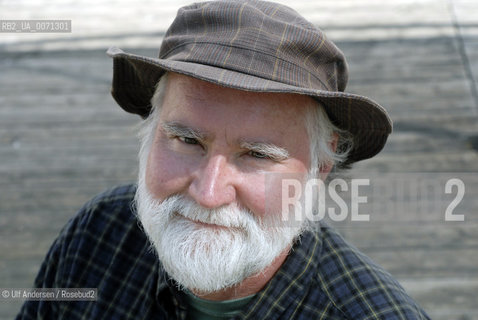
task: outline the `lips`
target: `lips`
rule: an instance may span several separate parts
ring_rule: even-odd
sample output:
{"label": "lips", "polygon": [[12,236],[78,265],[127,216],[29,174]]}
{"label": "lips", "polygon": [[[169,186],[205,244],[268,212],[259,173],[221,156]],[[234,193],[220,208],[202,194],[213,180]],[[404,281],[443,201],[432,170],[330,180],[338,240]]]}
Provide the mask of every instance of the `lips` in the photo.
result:
{"label": "lips", "polygon": [[221,225],[209,222],[210,221],[203,221],[196,218],[191,218],[184,215],[178,212],[174,212],[174,216],[175,216],[180,219],[184,219],[194,223],[201,226],[206,227],[226,228],[228,227],[224,225]]}
{"label": "lips", "polygon": [[213,222],[209,220],[210,221],[204,221],[202,218],[201,220],[196,217],[190,217],[186,216],[183,214],[176,211],[174,212],[174,216],[178,219],[182,219],[187,220],[199,226],[208,228],[219,229],[225,229],[232,230],[230,229],[242,230],[243,228],[231,224],[223,223],[217,223],[217,221]]}
{"label": "lips", "polygon": [[204,227],[221,228],[229,228],[227,227],[222,225],[214,224],[197,220],[194,220],[186,217],[184,218],[195,223],[199,225]]}

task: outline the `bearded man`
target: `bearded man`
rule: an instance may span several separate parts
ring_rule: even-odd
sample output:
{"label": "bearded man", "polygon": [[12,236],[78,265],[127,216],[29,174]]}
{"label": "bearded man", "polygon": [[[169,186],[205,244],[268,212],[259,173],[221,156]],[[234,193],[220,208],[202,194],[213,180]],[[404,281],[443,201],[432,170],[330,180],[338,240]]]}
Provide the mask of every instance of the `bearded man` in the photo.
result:
{"label": "bearded man", "polygon": [[343,92],[348,78],[344,55],[322,32],[292,9],[275,3],[251,0],[202,2],[182,8],[163,39],[158,59],[128,54],[116,48],[108,50],[114,61],[113,96],[122,108],[145,118],[140,132],[139,177],[137,185],[118,187],[94,198],[64,228],[47,255],[34,286],[46,288],[97,288],[97,301],[26,301],[18,318],[83,319],[428,319],[426,315],[389,274],[347,243],[329,226],[311,221],[309,212],[294,212],[294,219],[282,210],[282,178],[292,175],[302,182],[312,178],[325,179],[331,170],[374,156],[382,149],[391,130],[391,121],[383,108],[368,98]]}

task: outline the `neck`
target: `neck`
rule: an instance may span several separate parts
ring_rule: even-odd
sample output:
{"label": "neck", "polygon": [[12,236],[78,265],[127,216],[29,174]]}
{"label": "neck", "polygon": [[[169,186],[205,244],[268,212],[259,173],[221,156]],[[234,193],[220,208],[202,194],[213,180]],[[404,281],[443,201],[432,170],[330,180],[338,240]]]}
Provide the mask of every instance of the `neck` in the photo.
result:
{"label": "neck", "polygon": [[237,299],[252,295],[260,291],[272,278],[284,262],[288,255],[290,247],[287,247],[269,266],[260,272],[243,280],[242,282],[234,286],[218,291],[207,293],[203,293],[194,289],[190,289],[191,292],[202,299],[218,301]]}

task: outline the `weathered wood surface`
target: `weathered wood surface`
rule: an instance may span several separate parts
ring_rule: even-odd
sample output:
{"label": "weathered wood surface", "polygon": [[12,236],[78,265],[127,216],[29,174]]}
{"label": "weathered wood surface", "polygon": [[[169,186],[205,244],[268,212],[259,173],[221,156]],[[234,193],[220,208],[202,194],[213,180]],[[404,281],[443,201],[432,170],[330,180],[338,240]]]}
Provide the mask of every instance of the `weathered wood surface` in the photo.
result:
{"label": "weathered wood surface", "polygon": [[[348,57],[351,75],[348,91],[364,94],[386,106],[395,122],[394,132],[381,155],[355,166],[357,172],[453,172],[468,178],[466,203],[461,204],[466,212],[466,223],[446,223],[438,219],[428,222],[410,219],[406,221],[374,221],[366,224],[346,223],[338,224],[340,231],[352,242],[397,277],[434,319],[478,319],[478,216],[476,210],[478,159],[477,85],[478,73],[478,5],[473,1],[400,1],[386,2],[368,0],[360,3],[351,1],[298,2],[291,4],[327,31]],[[53,9],[45,11],[55,18],[71,18],[78,29],[70,37],[62,35],[59,41],[31,37],[16,43],[0,34],[0,287],[29,287],[49,246],[64,224],[85,201],[106,188],[135,180],[137,144],[135,136],[136,117],[122,112],[109,95],[112,62],[103,52],[111,44],[122,45],[137,53],[153,56],[157,54],[158,37],[179,4],[165,0],[158,31],[152,22],[135,33],[126,30],[127,22],[108,19],[111,15],[105,5],[77,2],[77,8],[58,0],[65,11],[58,16]],[[139,26],[146,11],[121,2],[118,13],[131,18],[131,25]],[[9,302],[0,304],[0,319],[11,319],[19,307],[19,303]],[[97,28],[83,28],[92,17],[108,20]],[[0,5],[7,9],[25,12],[25,8],[12,3]],[[0,9],[0,19],[14,18],[4,16]]]}

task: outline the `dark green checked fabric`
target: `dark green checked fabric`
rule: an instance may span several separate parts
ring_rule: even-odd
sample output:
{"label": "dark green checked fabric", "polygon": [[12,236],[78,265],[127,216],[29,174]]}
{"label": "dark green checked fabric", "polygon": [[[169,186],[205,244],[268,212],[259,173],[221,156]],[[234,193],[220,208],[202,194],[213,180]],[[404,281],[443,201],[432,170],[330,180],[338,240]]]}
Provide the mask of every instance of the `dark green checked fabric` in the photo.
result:
{"label": "dark green checked fabric", "polygon": [[[16,319],[186,319],[185,302],[172,281],[167,279],[131,209],[135,185],[119,187],[100,195],[88,203],[64,228],[50,249],[35,281],[35,287],[98,288],[98,300],[94,302],[26,301]],[[319,233],[306,233],[294,246],[289,257],[269,283],[244,309],[239,319],[430,319],[391,276],[365,256],[349,245],[331,228],[324,226]]]}

